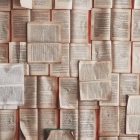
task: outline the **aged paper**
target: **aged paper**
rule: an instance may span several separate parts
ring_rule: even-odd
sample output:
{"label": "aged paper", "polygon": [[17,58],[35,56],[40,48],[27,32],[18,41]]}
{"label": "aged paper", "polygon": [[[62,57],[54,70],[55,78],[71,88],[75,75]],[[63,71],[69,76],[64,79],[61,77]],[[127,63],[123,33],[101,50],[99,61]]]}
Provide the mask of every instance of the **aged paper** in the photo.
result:
{"label": "aged paper", "polygon": [[8,59],[9,61],[8,56],[9,48],[8,44],[3,44],[5,43],[2,44],[1,42],[0,47],[0,63],[8,63]]}

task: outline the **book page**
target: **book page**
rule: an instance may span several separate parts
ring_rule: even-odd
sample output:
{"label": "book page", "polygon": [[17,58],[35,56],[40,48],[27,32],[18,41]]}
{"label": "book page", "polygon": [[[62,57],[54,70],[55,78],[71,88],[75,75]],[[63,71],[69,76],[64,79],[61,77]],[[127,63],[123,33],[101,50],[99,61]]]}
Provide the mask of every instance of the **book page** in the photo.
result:
{"label": "book page", "polygon": [[10,13],[8,12],[0,12],[0,43],[9,43],[10,39]]}
{"label": "book page", "polygon": [[32,75],[49,75],[49,65],[47,64],[29,64],[29,74]]}
{"label": "book page", "polygon": [[112,51],[111,46],[111,41],[92,41],[92,60],[97,61],[111,61],[111,49]]}
{"label": "book page", "polygon": [[24,102],[24,69],[22,64],[1,64],[0,67],[0,74],[1,72],[0,77],[0,105],[22,105]]}
{"label": "book page", "polygon": [[62,27],[61,25],[62,28],[61,29],[61,36],[62,40],[61,38],[61,43],[70,43],[70,10],[52,10],[52,20],[53,22],[57,22],[61,23]]}
{"label": "book page", "polygon": [[72,9],[72,1],[74,0],[55,0],[55,9]]}
{"label": "book page", "polygon": [[0,63],[8,63],[9,58],[8,57],[9,53],[8,55],[9,49],[9,45],[7,44],[2,43],[4,44],[2,44],[1,42],[0,47]]}
{"label": "book page", "polygon": [[78,77],[79,73],[78,66],[79,61],[82,60],[91,60],[91,45],[89,44],[72,44],[74,43],[70,44],[70,73],[71,77]]}
{"label": "book page", "polygon": [[60,63],[61,61],[61,44],[59,43],[28,43],[28,63],[37,63],[35,64],[42,63]]}
{"label": "book page", "polygon": [[109,9],[101,9],[93,8],[91,11],[91,40],[110,40],[110,33],[111,17],[111,10]]}
{"label": "book page", "polygon": [[119,106],[119,74],[113,73],[111,75],[111,91],[112,95],[111,96],[111,100],[109,101],[102,101],[100,102],[100,106]]}
{"label": "book page", "polygon": [[31,21],[39,21],[43,22],[50,21],[50,10],[31,10]]}
{"label": "book page", "polygon": [[23,134],[23,135],[25,138],[25,140],[38,140],[38,110],[36,109],[20,109],[20,129]]}
{"label": "book page", "polygon": [[[37,22],[29,22],[27,25],[27,31],[28,37],[27,39],[28,43],[57,43],[61,42],[61,25],[60,23],[48,22],[41,22],[37,21],[39,22],[35,21]],[[49,31],[49,35],[48,33]]]}
{"label": "book page", "polygon": [[23,8],[20,3],[20,0],[12,0],[13,3],[12,6],[13,9],[25,9],[27,8]]}
{"label": "book page", "polygon": [[54,128],[52,129],[57,128],[58,128],[58,110],[54,109],[39,109],[38,112],[38,133],[39,139],[37,140],[44,140],[44,129],[49,128]]}
{"label": "book page", "polygon": [[89,11],[87,10],[72,10],[71,13],[71,43],[88,43],[89,40],[88,35],[88,25],[89,15]]}
{"label": "book page", "polygon": [[77,109],[78,107],[78,79],[76,78],[59,78],[59,96],[60,108],[67,109]]}
{"label": "book page", "polygon": [[11,9],[11,0],[1,0],[0,3],[0,11],[10,11]]}
{"label": "book page", "polygon": [[99,140],[119,140],[118,137],[99,137]]}
{"label": "book page", "polygon": [[26,63],[22,64],[24,65],[24,75],[29,75],[29,65]]}
{"label": "book page", "polygon": [[113,8],[132,8],[132,2],[134,1],[130,0],[113,0]]}
{"label": "book page", "polygon": [[70,68],[69,63],[69,51],[70,47],[69,44],[60,44],[62,45],[61,48],[61,63],[59,64],[50,64],[50,76],[65,77],[69,77],[70,75],[70,73],[69,70],[70,72],[69,68],[70,70],[69,66]]}
{"label": "book page", "polygon": [[112,44],[112,71],[118,73],[130,73],[131,69],[131,42],[127,41],[129,42],[125,41],[127,42],[123,41],[124,42],[120,41],[113,41]]}
{"label": "book page", "polygon": [[138,0],[134,0],[134,9],[140,9],[140,1]]}
{"label": "book page", "polygon": [[128,41],[130,40],[130,26],[131,14],[131,10],[129,9],[112,9],[112,13],[111,16],[112,14],[111,23],[112,23],[111,28],[112,28],[111,35],[111,39],[113,40]]}
{"label": "book page", "polygon": [[119,137],[119,140],[138,140],[138,137]]}
{"label": "book page", "polygon": [[52,0],[32,0],[32,8],[35,9],[52,9]]}
{"label": "book page", "polygon": [[97,124],[96,119],[96,114],[95,110],[79,110],[79,125],[78,123],[79,129],[79,139],[82,140],[95,140],[96,138],[96,127],[97,125],[96,122]]}
{"label": "book page", "polygon": [[57,77],[50,77],[42,76],[38,76],[37,81],[37,89],[38,93],[37,94],[37,98],[38,108],[56,108],[57,106],[57,98],[58,88],[57,81]]}
{"label": "book page", "polygon": [[111,100],[111,81],[109,80],[101,80],[103,81],[99,81],[85,82],[80,82],[80,100],[84,101],[83,100],[87,101],[92,100],[98,101],[96,100],[101,101],[107,101]]}
{"label": "book page", "polygon": [[27,38],[27,22],[31,21],[30,20],[30,10],[12,10],[11,13],[11,18],[12,34],[12,39],[11,37],[12,42],[26,42]]}
{"label": "book page", "polygon": [[24,105],[22,106],[19,107],[21,108],[37,108],[37,76],[25,76],[24,79]]}
{"label": "book page", "polygon": [[20,0],[20,3],[21,7],[26,8],[32,9],[32,0]]}
{"label": "book page", "polygon": [[73,5],[72,9],[76,9],[87,10],[91,10],[92,8],[92,0],[73,0]]}
{"label": "book page", "polygon": [[111,78],[111,72],[110,61],[103,61],[99,62],[93,61],[80,61],[79,66],[79,81],[86,81],[101,80],[110,80]]}
{"label": "book page", "polygon": [[119,120],[119,108],[117,107],[100,107],[100,126],[99,124],[100,129],[99,130],[100,136],[118,136],[119,134],[119,122],[118,124]]}
{"label": "book page", "polygon": [[76,139],[74,140],[78,140],[78,110],[65,110],[61,109],[60,112],[60,128],[63,129],[61,128],[66,129],[75,129],[76,135]]}
{"label": "book page", "polygon": [[94,0],[94,7],[97,8],[112,8],[112,0]]}
{"label": "book page", "polygon": [[120,106],[126,106],[127,100],[127,96],[125,95],[132,95],[130,94],[134,95],[138,95],[139,93],[139,86],[140,82],[139,78],[139,74],[121,74],[120,77]]}

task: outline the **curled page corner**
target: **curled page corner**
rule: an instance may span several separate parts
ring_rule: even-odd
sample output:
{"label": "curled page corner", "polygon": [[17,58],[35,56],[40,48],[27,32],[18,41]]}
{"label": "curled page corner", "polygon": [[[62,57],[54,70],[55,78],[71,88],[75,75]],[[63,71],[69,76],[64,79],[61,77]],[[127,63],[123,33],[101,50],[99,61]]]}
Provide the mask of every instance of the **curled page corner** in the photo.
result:
{"label": "curled page corner", "polygon": [[26,8],[32,9],[32,0],[20,0],[20,3],[21,7]]}

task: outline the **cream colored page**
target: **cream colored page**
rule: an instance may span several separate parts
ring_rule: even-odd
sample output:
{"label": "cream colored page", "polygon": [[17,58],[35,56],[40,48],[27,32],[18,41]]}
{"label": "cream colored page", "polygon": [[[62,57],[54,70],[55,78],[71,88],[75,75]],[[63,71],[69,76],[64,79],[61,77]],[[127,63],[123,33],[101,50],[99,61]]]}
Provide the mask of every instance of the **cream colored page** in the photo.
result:
{"label": "cream colored page", "polygon": [[111,79],[111,68],[110,61],[102,61],[98,62],[94,61],[80,61],[79,64],[79,80],[82,81],[86,81],[101,80],[107,80]]}
{"label": "cream colored page", "polygon": [[88,43],[88,22],[89,18],[88,20],[89,11],[87,10],[72,10],[71,13],[71,43]]}
{"label": "cream colored page", "polygon": [[140,1],[138,0],[134,0],[134,9],[140,9]]}
{"label": "cream colored page", "polygon": [[12,42],[26,42],[27,38],[27,22],[31,21],[30,20],[30,10],[12,10],[11,13],[11,19],[12,33],[11,32],[12,39],[11,37]]}
{"label": "cream colored page", "polygon": [[78,79],[76,78],[59,78],[59,94],[60,108],[67,109],[77,109],[78,107]]}
{"label": "cream colored page", "polygon": [[118,136],[119,134],[119,122],[118,124],[119,120],[119,108],[117,107],[100,107],[100,123],[99,127],[100,133],[99,131],[100,136]]}
{"label": "cream colored page", "polygon": [[16,138],[16,133],[18,130],[16,129],[18,124],[17,125],[17,121],[16,110],[0,110],[0,119],[1,117],[0,121],[0,125],[1,123],[0,128],[1,132],[0,133],[0,139],[3,140],[15,140]]}
{"label": "cream colored page", "polygon": [[20,3],[21,7],[26,8],[32,9],[32,0],[20,0]]}
{"label": "cream colored page", "polygon": [[70,44],[70,73],[71,77],[78,77],[79,73],[78,68],[78,64],[80,60],[91,60],[91,45],[89,44]]}
{"label": "cream colored page", "polygon": [[111,100],[111,81],[109,80],[101,80],[103,81],[99,81],[85,82],[80,82],[80,99],[83,100],[87,101],[88,100],[103,101],[107,101]]}
{"label": "cream colored page", "polygon": [[10,13],[8,12],[0,12],[0,43],[9,43],[10,39]]}
{"label": "cream colored page", "polygon": [[52,9],[52,0],[32,0],[32,8],[35,9]]}
{"label": "cream colored page", "polygon": [[95,140],[96,138],[96,124],[97,126],[96,121],[96,114],[95,110],[79,110],[79,125],[78,123],[79,127],[79,139],[82,140]]}
{"label": "cream colored page", "polygon": [[55,0],[55,9],[72,9],[72,0]]}
{"label": "cream colored page", "polygon": [[31,13],[31,21],[42,21],[40,22],[50,21],[50,10],[32,10]]}
{"label": "cream colored page", "polygon": [[3,110],[1,109],[6,110],[14,110],[18,109],[18,105],[0,105],[0,109]]}
{"label": "cream colored page", "polygon": [[113,41],[112,44],[112,71],[118,73],[130,73],[131,69],[131,42],[127,41],[121,42],[123,41]]}
{"label": "cream colored page", "polygon": [[112,95],[111,96],[111,100],[109,101],[102,101],[100,102],[100,106],[119,106],[119,74],[112,73],[111,76],[111,91]]}
{"label": "cream colored page", "polygon": [[138,95],[139,93],[139,83],[140,85],[139,81],[140,82],[139,78],[139,74],[121,74],[120,77],[120,106],[126,106],[127,104],[127,95],[132,95],[130,94],[134,95]]}
{"label": "cream colored page", "polygon": [[8,63],[8,54],[9,50],[8,52],[9,48],[9,45],[7,44],[0,44],[0,63]]}
{"label": "cream colored page", "polygon": [[111,49],[112,51],[111,46],[111,41],[92,41],[92,60],[97,61],[111,61]]}
{"label": "cream colored page", "polygon": [[29,64],[29,74],[32,75],[49,75],[49,65],[47,64]]}
{"label": "cream colored page", "polygon": [[28,63],[37,63],[35,64],[42,63],[60,63],[61,61],[61,44],[59,43],[28,43]]}
{"label": "cream colored page", "polygon": [[119,137],[119,140],[138,140],[138,137],[134,136],[136,137],[129,137],[125,136],[127,137]]}
{"label": "cream colored page", "polygon": [[[52,22],[41,22],[37,21],[35,22],[31,22],[27,24],[27,31],[28,37],[27,39],[28,43],[57,43],[61,42],[61,25],[60,23]],[[49,35],[48,33],[49,31]]]}
{"label": "cream colored page", "polygon": [[64,77],[69,77],[70,75],[70,73],[69,70],[70,72],[69,67],[69,48],[70,48],[69,44],[62,44],[61,49],[62,47],[61,54],[61,63],[59,64],[51,64],[50,67],[50,74],[51,76]]}
{"label": "cream colored page", "polygon": [[38,108],[56,108],[57,106],[57,91],[58,93],[57,84],[57,78],[55,77],[49,77],[43,76],[39,76],[37,79],[37,89],[38,93],[37,94],[37,98]]}
{"label": "cream colored page", "polygon": [[26,63],[22,64],[24,65],[24,75],[29,75],[29,65]]}
{"label": "cream colored page", "polygon": [[25,77],[24,82],[24,105],[19,107],[22,108],[37,108],[37,77],[35,76],[25,76],[24,79]]}
{"label": "cream colored page", "polygon": [[44,140],[44,129],[49,128],[53,128],[53,129],[58,127],[58,110],[54,109],[39,109],[38,112],[38,133],[39,137],[38,135],[38,140]]}
{"label": "cream colored page", "polygon": [[131,40],[134,41],[140,41],[140,19],[139,14],[140,16],[140,10],[133,9],[132,12],[132,27]]}
{"label": "cream colored page", "polygon": [[13,4],[12,5],[13,9],[26,9],[22,7],[21,8],[20,0],[12,0]]}
{"label": "cream colored page", "polygon": [[99,137],[99,140],[119,140],[118,137]]}
{"label": "cream colored page", "polygon": [[38,110],[36,109],[20,109],[20,129],[24,136],[26,140],[38,140]]}
{"label": "cream colored page", "polygon": [[65,110],[61,109],[60,112],[60,128],[63,129],[67,129],[67,128],[71,129],[75,129],[76,135],[76,139],[74,140],[78,140],[78,110]]}
{"label": "cream colored page", "polygon": [[140,47],[140,42],[133,42],[133,44],[132,51],[133,49],[132,56],[132,72],[135,73],[140,73],[140,53],[139,55]]}
{"label": "cream colored page", "polygon": [[11,0],[1,0],[0,3],[0,11],[10,11],[11,9]]}
{"label": "cream colored page", "polygon": [[87,10],[91,10],[92,8],[92,0],[73,0],[73,7],[71,8],[76,9]]}
{"label": "cream colored page", "polygon": [[111,23],[112,23],[111,28],[112,28],[111,35],[111,39],[113,40],[128,41],[130,40],[130,28],[131,14],[131,10],[129,9],[112,9],[112,13],[111,13],[112,15],[111,20],[112,18]]}
{"label": "cream colored page", "polygon": [[109,9],[101,9],[93,8],[91,11],[91,40],[110,40],[110,33],[111,17],[111,10]]}
{"label": "cream colored page", "polygon": [[112,8],[112,0],[94,0],[94,7],[97,8]]}
{"label": "cream colored page", "polygon": [[62,38],[61,43],[70,43],[70,10],[52,10],[52,21],[55,22],[60,22],[62,26],[60,27],[62,27],[61,30],[61,36]]}
{"label": "cream colored page", "polygon": [[130,0],[114,0],[113,3],[113,8],[132,8],[132,2],[134,1]]}

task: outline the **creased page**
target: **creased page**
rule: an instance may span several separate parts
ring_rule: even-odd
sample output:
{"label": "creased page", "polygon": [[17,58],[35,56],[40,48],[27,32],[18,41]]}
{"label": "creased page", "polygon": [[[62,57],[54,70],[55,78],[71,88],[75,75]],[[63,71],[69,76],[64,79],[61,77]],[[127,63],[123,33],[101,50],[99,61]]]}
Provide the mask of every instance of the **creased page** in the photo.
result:
{"label": "creased page", "polygon": [[99,137],[99,140],[119,140],[118,137]]}
{"label": "creased page", "polygon": [[140,9],[140,1],[138,0],[134,0],[134,9]]}
{"label": "creased page", "polygon": [[91,40],[110,40],[110,33],[111,17],[111,10],[109,9],[101,9],[93,8],[91,11]]}
{"label": "creased page", "polygon": [[76,78],[59,78],[59,94],[60,108],[69,109],[77,109],[78,107],[78,79]]}
{"label": "creased page", "polygon": [[9,57],[8,59],[8,54],[9,50],[8,52],[9,48],[9,45],[7,44],[2,44],[1,42],[0,47],[0,63],[8,63]]}
{"label": "creased page", "polygon": [[46,22],[50,21],[50,10],[31,10],[31,21],[35,21]]}
{"label": "creased page", "polygon": [[60,112],[60,128],[65,129],[75,129],[76,135],[76,139],[74,140],[79,140],[78,137],[78,110],[65,110],[61,109]]}
{"label": "creased page", "polygon": [[88,43],[89,40],[88,35],[88,25],[89,15],[89,11],[87,10],[72,10],[71,13],[71,43]]}
{"label": "creased page", "polygon": [[11,5],[12,1],[10,0],[1,0],[0,3],[0,11],[10,11],[11,9]]}
{"label": "creased page", "polygon": [[55,9],[72,9],[72,1],[74,0],[55,0]]}
{"label": "creased page", "polygon": [[32,9],[32,0],[20,0],[20,3],[21,7],[26,8]]}
{"label": "creased page", "polygon": [[17,136],[16,134],[18,131],[17,127],[18,125],[17,120],[17,116],[18,118],[16,110],[0,110],[0,131],[1,129],[0,134],[0,139],[3,140],[17,140]]}
{"label": "creased page", "polygon": [[80,60],[91,60],[91,45],[89,44],[72,44],[74,43],[70,44],[70,73],[71,77],[78,77],[79,73],[78,68],[78,64]]}
{"label": "creased page", "polygon": [[96,122],[97,124],[96,119],[96,111],[94,110],[79,110],[79,125],[78,123],[79,129],[79,139],[82,140],[96,140],[96,127],[97,126]]}
{"label": "creased page", "polygon": [[94,1],[90,0],[73,0],[73,9],[77,9],[86,10],[91,10],[92,8],[92,2]]}
{"label": "creased page", "polygon": [[131,69],[131,42],[127,41],[121,42],[123,41],[113,41],[112,44],[112,71],[118,73],[130,73]]}
{"label": "creased page", "polygon": [[49,75],[49,65],[47,64],[29,64],[29,74],[32,75]]}
{"label": "creased page", "polygon": [[35,9],[52,9],[52,0],[32,0],[32,8]]}
{"label": "creased page", "polygon": [[24,81],[24,105],[22,106],[19,107],[21,108],[37,108],[37,77],[35,76],[25,76]]}
{"label": "creased page", "polygon": [[54,128],[52,129],[57,128],[58,128],[58,110],[54,109],[39,109],[38,112],[38,136],[39,134],[38,140],[44,140],[44,129],[49,128]]}
{"label": "creased page", "polygon": [[112,51],[111,46],[111,41],[92,41],[92,60],[97,61],[111,61],[111,49]]}
{"label": "creased page", "polygon": [[23,134],[25,138],[25,140],[38,140],[38,110],[36,109],[20,109],[20,129]]}
{"label": "creased page", "polygon": [[113,73],[111,75],[111,91],[112,95],[111,96],[111,100],[109,101],[102,101],[100,102],[100,106],[119,106],[119,74]]}
{"label": "creased page", "polygon": [[37,92],[38,90],[37,96],[38,108],[56,108],[57,106],[57,95],[58,91],[57,82],[57,77],[50,77],[42,76],[38,76],[37,83]]}
{"label": "creased page", "polygon": [[60,27],[62,27],[61,30],[61,38],[62,38],[61,42],[64,43],[70,43],[70,10],[52,10],[52,21],[55,22],[60,22],[62,26]]}
{"label": "creased page", "polygon": [[80,82],[80,99],[83,100],[90,100],[88,101],[92,100],[105,101],[111,100],[111,80],[101,80],[103,81],[98,81],[84,82]]}
{"label": "creased page", "polygon": [[118,136],[119,134],[119,122],[118,124],[119,120],[119,108],[117,107],[100,107],[100,127],[99,125],[100,129],[99,128],[100,132],[100,136]]}
{"label": "creased page", "polygon": [[111,35],[111,39],[113,40],[128,41],[130,40],[130,26],[131,14],[131,10],[129,9],[112,9],[112,11],[111,16],[112,14],[111,23],[112,21],[111,25],[112,23],[111,29],[112,27]]}
{"label": "creased page", "polygon": [[62,45],[61,48],[61,63],[59,64],[51,64],[50,67],[50,76],[65,77],[69,77],[70,75],[70,74],[69,70],[70,72],[69,67],[70,67],[69,64],[69,51],[70,47],[69,44],[60,44]]}
{"label": "creased page", "polygon": [[132,4],[133,0],[113,0],[113,8],[132,8]]}
{"label": "creased page", "polygon": [[42,63],[60,63],[61,61],[61,44],[59,43],[28,43],[28,63],[37,63],[35,64]]}
{"label": "creased page", "polygon": [[0,12],[0,43],[8,43],[10,40],[10,12]]}
{"label": "creased page", "polygon": [[79,80],[82,81],[87,81],[102,80],[107,80],[111,79],[111,72],[110,61],[103,61],[99,62],[93,61],[80,61],[79,66]]}
{"label": "creased page", "polygon": [[[37,21],[39,22],[35,21],[37,22],[29,22],[27,25],[28,43],[57,43],[61,42],[61,25],[60,23],[50,22],[41,22]],[[49,31],[49,35],[48,33]]]}
{"label": "creased page", "polygon": [[120,106],[126,106],[127,104],[127,95],[132,95],[130,94],[134,95],[138,95],[139,93],[139,86],[140,82],[139,78],[139,74],[121,74],[120,77]]}
{"label": "creased page", "polygon": [[112,8],[112,0],[94,0],[94,7],[97,8]]}

